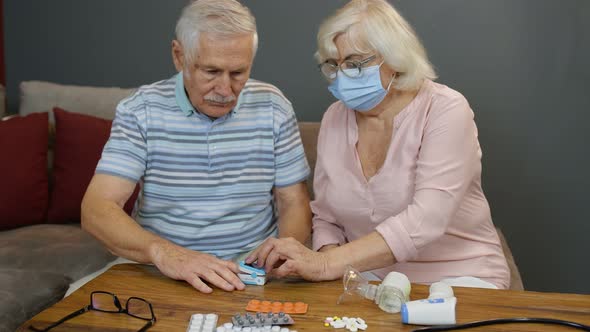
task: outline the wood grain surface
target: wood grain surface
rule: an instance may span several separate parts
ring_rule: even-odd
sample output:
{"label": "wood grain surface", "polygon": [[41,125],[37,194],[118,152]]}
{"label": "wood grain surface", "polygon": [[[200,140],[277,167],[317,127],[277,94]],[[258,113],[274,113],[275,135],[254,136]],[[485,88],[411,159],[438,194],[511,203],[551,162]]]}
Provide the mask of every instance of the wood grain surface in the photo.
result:
{"label": "wood grain surface", "polygon": [[[292,315],[296,323],[289,328],[299,331],[346,331],[323,326],[323,320],[328,316],[362,317],[369,325],[367,331],[412,331],[420,326],[403,325],[399,314],[390,314],[382,311],[373,302],[363,299],[349,300],[337,306],[336,302],[343,289],[341,280],[329,282],[313,283],[297,280],[272,280],[264,286],[247,286],[245,291],[226,292],[216,289],[210,294],[201,294],[185,282],[172,280],[164,276],[153,266],[134,264],[122,264],[113,267],[69,296],[22,325],[18,331],[26,331],[30,324],[42,328],[87,305],[92,291],[99,290],[115,293],[123,303],[131,296],[141,297],[152,303],[158,322],[148,331],[186,331],[190,316],[195,313],[215,313],[219,315],[218,325],[230,321],[233,314],[245,312],[246,305],[251,299],[278,301],[304,302],[309,304],[308,313],[301,315]],[[547,293],[453,287],[458,300],[456,313],[458,323],[489,319],[516,317],[538,317],[568,320],[590,325],[590,295]],[[137,331],[145,322],[123,314],[113,314],[89,311],[57,327],[51,331]],[[509,324],[475,328],[467,331],[577,331],[571,328],[537,324]],[[428,297],[428,286],[413,284],[411,300],[422,299]]]}

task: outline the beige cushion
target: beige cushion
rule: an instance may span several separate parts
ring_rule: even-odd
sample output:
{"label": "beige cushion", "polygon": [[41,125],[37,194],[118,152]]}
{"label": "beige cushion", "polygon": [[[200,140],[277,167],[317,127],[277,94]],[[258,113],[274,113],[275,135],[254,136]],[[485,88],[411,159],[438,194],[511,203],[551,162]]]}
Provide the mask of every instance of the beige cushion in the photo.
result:
{"label": "beige cushion", "polygon": [[[47,82],[37,81],[25,81],[20,84],[20,103],[19,114],[23,115],[39,112],[47,112],[56,106],[68,111],[86,114],[112,120],[114,118],[116,106],[119,101],[133,93],[135,89],[124,89],[116,87],[97,87],[64,85]],[[50,121],[53,121],[53,116]]]}
{"label": "beige cushion", "polygon": [[312,200],[314,196],[312,186],[313,188],[313,178],[317,156],[317,143],[320,125],[320,122],[299,122],[299,129],[301,134],[302,142],[304,149],[311,171],[310,177],[308,179],[307,184],[309,193]]}
{"label": "beige cushion", "polygon": [[505,237],[500,229],[496,227],[497,232],[500,239],[504,254],[507,261],[510,272],[510,285],[509,289],[514,290],[524,290],[524,285],[520,273],[513,256],[510,248]]}

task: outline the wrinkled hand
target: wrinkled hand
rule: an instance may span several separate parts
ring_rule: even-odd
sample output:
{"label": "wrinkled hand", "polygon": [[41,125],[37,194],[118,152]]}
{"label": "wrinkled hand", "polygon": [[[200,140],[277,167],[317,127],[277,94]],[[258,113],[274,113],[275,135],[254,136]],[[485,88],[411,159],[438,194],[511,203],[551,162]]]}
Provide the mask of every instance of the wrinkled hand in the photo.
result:
{"label": "wrinkled hand", "polygon": [[321,247],[318,251],[321,252],[326,252],[330,250],[338,247],[340,245],[336,244],[329,244]]}
{"label": "wrinkled hand", "polygon": [[204,282],[205,281],[226,291],[243,290],[245,286],[240,279],[236,275],[239,271],[238,266],[232,262],[219,259],[212,255],[188,249],[168,243],[160,246],[154,250],[152,261],[163,274],[173,279],[186,281],[199,291],[205,293],[211,293],[213,289]]}
{"label": "wrinkled hand", "polygon": [[248,264],[250,264],[258,268],[264,268],[267,274],[273,269],[279,267],[285,261],[280,259],[277,252],[271,252],[276,242],[281,240],[272,237],[268,238],[253,251],[252,251],[244,261]]}
{"label": "wrinkled hand", "polygon": [[329,269],[328,264],[328,257],[326,253],[316,252],[311,250],[298,241],[293,238],[285,238],[279,239],[273,238],[269,238],[251,254],[246,258],[246,263],[256,262],[256,266],[264,266],[266,272],[276,277],[298,276],[311,281],[331,280],[338,277],[333,275]]}

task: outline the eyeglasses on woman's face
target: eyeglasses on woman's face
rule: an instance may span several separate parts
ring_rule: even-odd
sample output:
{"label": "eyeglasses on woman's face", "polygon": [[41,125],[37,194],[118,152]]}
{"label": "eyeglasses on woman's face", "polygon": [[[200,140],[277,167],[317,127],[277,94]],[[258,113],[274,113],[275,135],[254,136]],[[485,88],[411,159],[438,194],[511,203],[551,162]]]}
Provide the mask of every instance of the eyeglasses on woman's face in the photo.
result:
{"label": "eyeglasses on woman's face", "polygon": [[118,298],[115,294],[103,291],[93,291],[90,296],[90,304],[68,315],[56,322],[43,329],[29,326],[29,329],[33,331],[42,332],[48,331],[68,320],[80,315],[91,310],[109,313],[123,313],[136,318],[147,321],[147,323],[137,332],[141,332],[145,331],[155,324],[156,320],[151,303],[144,299],[137,297],[132,297],[128,298],[125,306],[122,306]]}
{"label": "eyeglasses on woman's face", "polygon": [[329,81],[333,81],[337,77],[337,73],[339,70],[348,77],[352,78],[356,78],[361,76],[363,68],[370,62],[374,60],[378,55],[372,55],[364,59],[358,60],[350,59],[343,61],[339,64],[332,60],[328,60],[318,65],[319,68],[324,77]]}

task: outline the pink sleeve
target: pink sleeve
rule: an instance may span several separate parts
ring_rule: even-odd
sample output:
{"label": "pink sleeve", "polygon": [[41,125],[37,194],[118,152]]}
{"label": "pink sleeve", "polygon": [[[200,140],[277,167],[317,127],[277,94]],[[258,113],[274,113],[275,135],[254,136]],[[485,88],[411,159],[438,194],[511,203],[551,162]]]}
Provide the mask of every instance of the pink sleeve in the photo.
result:
{"label": "pink sleeve", "polygon": [[442,105],[433,105],[426,120],[417,165],[414,196],[410,205],[402,212],[383,221],[376,229],[383,237],[399,262],[403,262],[416,259],[419,249],[442,236],[456,212],[473,178],[481,169],[481,154],[477,137],[477,130],[473,118],[473,114],[467,102],[461,95]]}
{"label": "pink sleeve", "polygon": [[327,155],[324,146],[326,144],[325,133],[326,129],[329,125],[328,113],[327,111],[321,124],[320,131],[318,136],[317,151],[317,159],[314,173],[313,186],[316,195],[315,199],[311,204],[311,208],[313,215],[313,234],[312,238],[313,250],[318,250],[325,245],[334,244],[343,245],[346,241],[344,231],[334,218],[327,203],[327,195],[324,194],[328,179],[325,171],[323,158]]}

